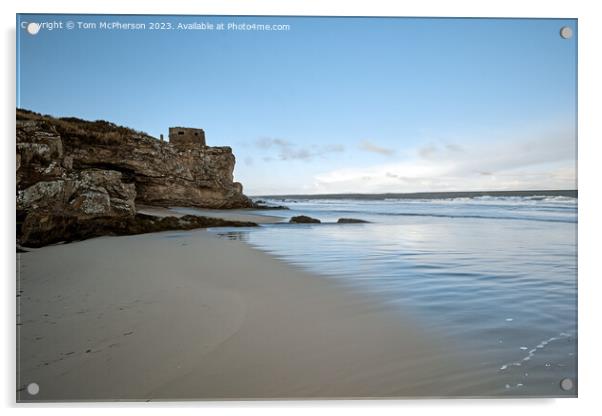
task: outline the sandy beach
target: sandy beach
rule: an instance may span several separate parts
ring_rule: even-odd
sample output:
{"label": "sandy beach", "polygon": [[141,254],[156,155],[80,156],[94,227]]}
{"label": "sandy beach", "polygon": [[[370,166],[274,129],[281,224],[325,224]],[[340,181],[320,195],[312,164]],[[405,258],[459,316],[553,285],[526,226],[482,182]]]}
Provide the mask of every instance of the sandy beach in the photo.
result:
{"label": "sandy beach", "polygon": [[[451,387],[438,384],[438,375],[457,369],[452,347],[423,334],[416,325],[370,296],[354,292],[326,278],[303,272],[237,241],[223,240],[204,230],[117,237],[102,237],[75,243],[45,247],[18,255],[18,324],[18,400],[134,400],[268,398],[371,397],[446,395]],[[32,397],[22,388],[33,381],[41,387],[38,395]]]}

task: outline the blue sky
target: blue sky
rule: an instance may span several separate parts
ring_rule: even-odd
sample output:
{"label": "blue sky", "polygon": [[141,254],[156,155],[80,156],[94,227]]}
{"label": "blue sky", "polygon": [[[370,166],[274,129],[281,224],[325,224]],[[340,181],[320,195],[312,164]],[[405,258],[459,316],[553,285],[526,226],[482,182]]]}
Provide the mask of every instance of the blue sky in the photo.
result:
{"label": "blue sky", "polygon": [[[108,120],[144,131],[156,137],[176,125],[204,128],[209,145],[231,145],[237,158],[235,179],[242,182],[248,194],[347,192],[405,192],[446,190],[575,189],[576,63],[577,24],[575,20],[249,17],[20,15],[17,24],[18,106],[46,114]],[[21,22],[127,22],[190,23],[194,22],[280,24],[291,25],[286,31],[43,29],[34,37],[21,28]],[[565,40],[558,34],[561,26],[571,26],[575,36]]]}

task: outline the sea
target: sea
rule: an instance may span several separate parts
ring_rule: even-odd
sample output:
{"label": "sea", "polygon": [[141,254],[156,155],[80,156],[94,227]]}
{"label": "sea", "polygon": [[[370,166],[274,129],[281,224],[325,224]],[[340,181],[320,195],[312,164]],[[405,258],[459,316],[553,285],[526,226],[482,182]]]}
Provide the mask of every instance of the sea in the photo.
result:
{"label": "sea", "polygon": [[[409,314],[428,333],[439,334],[467,357],[462,374],[449,374],[450,395],[479,397],[548,397],[575,396],[577,391],[577,191],[534,191],[530,192],[474,193],[453,193],[261,197],[262,204],[286,206],[288,210],[257,210],[257,214],[283,216],[283,222],[251,228],[212,229],[222,238],[241,240],[286,262],[347,286],[357,291],[375,294],[388,307],[396,309],[406,318]],[[305,215],[322,220],[320,224],[289,224],[287,219],[297,215]],[[361,219],[369,223],[337,224],[339,218]]]}

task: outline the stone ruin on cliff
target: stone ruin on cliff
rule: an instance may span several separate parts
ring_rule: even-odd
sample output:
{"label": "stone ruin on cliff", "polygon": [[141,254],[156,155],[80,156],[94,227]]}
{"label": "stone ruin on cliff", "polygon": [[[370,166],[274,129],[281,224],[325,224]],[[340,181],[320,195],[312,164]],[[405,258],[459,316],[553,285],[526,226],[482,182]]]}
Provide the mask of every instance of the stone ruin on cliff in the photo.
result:
{"label": "stone ruin on cliff", "polygon": [[205,133],[203,129],[183,127],[169,127],[169,143],[174,146],[178,148],[185,149],[192,147],[206,146]]}

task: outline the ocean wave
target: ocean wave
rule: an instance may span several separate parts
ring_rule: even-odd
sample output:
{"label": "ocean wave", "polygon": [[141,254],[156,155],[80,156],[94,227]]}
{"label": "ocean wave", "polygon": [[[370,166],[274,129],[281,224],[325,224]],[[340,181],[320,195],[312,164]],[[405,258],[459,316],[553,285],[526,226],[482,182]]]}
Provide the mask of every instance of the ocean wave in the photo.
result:
{"label": "ocean wave", "polygon": [[466,218],[477,219],[514,220],[535,221],[548,222],[571,223],[577,223],[576,219],[547,218],[539,217],[503,216],[488,215],[456,214],[419,213],[394,213],[389,212],[385,213],[372,213],[373,215],[394,216],[406,216],[427,217],[450,218]]}
{"label": "ocean wave", "polygon": [[[578,199],[574,197],[564,196],[549,196],[543,195],[521,196],[497,196],[485,195],[483,196],[442,197],[420,198],[384,198],[380,201],[390,202],[398,202],[435,203],[440,202],[463,203],[483,202],[488,203],[492,202],[515,203],[535,202],[552,203],[561,203],[576,204]],[[362,201],[366,202],[373,201],[379,201],[378,199],[371,200],[351,199],[338,199],[338,201]],[[315,199],[311,202],[317,202],[322,200]]]}
{"label": "ocean wave", "polygon": [[493,200],[502,200],[562,202],[576,202],[578,197],[577,190],[551,190],[549,191],[501,191],[479,192],[478,191],[438,192],[398,193],[366,194],[358,194],[354,193],[342,194],[298,195],[292,195],[253,197],[255,199],[259,198],[283,202],[338,201],[386,201],[390,202],[411,200],[420,201],[449,200],[465,201],[478,200],[484,201]]}
{"label": "ocean wave", "polygon": [[[566,332],[562,332],[556,336],[552,337],[541,342],[529,350],[526,356],[517,361],[507,363],[503,365],[498,369],[503,372],[511,367],[518,367],[522,366],[524,362],[530,361],[535,355],[538,351],[544,349],[549,343],[560,340],[565,338],[569,338],[571,335]],[[520,347],[521,350],[528,350],[528,347]]]}

